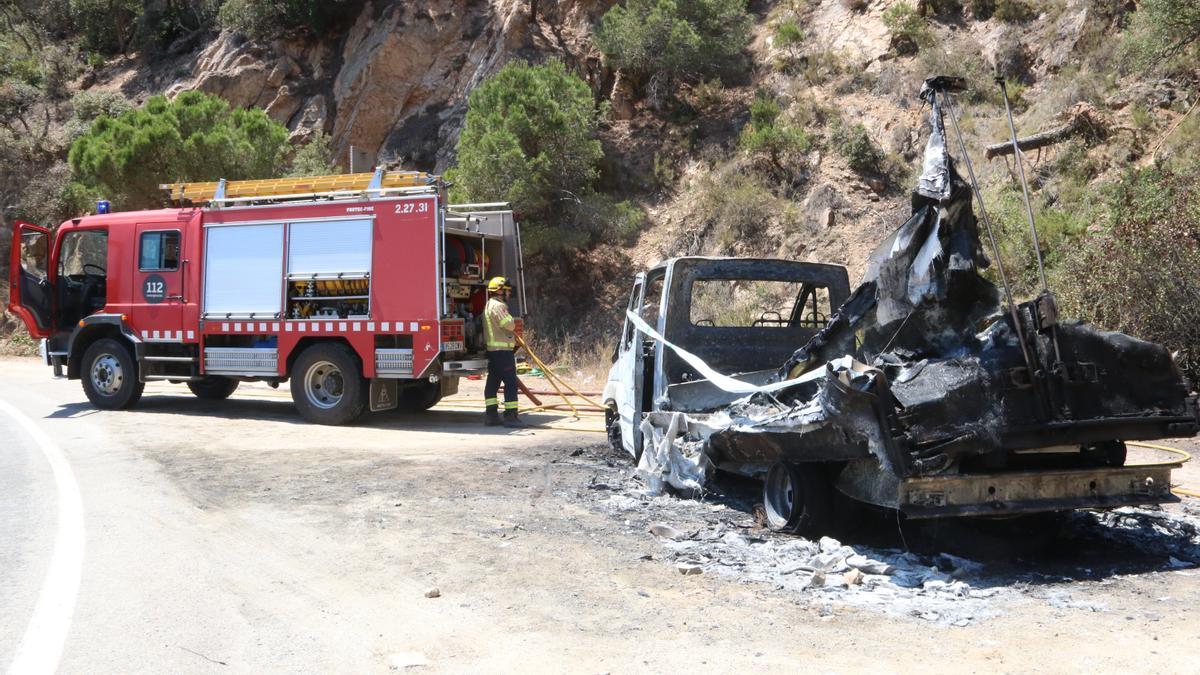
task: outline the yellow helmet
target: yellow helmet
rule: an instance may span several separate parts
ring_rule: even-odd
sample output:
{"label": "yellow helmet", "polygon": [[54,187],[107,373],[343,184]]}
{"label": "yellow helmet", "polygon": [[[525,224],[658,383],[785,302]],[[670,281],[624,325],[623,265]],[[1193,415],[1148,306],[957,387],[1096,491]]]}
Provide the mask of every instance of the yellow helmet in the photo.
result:
{"label": "yellow helmet", "polygon": [[489,293],[493,292],[497,292],[503,289],[511,289],[511,287],[508,283],[505,277],[498,276],[492,278],[489,282],[487,288]]}

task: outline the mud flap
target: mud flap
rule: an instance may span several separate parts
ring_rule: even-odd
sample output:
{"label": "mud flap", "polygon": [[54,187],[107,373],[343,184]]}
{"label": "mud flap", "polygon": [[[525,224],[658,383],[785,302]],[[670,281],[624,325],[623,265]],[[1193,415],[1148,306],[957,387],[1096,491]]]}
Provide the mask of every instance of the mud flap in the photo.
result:
{"label": "mud flap", "polygon": [[378,378],[370,380],[370,412],[378,412],[395,409],[399,402],[399,388],[397,379],[383,379]]}

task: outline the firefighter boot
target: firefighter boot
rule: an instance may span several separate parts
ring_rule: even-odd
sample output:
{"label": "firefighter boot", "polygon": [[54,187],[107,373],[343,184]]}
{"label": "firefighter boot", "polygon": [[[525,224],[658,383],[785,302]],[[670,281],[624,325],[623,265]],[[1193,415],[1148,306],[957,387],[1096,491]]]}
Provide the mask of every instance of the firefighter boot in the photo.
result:
{"label": "firefighter boot", "polygon": [[503,419],[503,426],[510,428],[526,428],[527,426],[523,421],[518,418],[517,410],[513,409],[504,410]]}
{"label": "firefighter boot", "polygon": [[486,406],[485,414],[485,418],[484,422],[485,426],[499,426],[502,422],[498,412],[498,406],[494,404]]}

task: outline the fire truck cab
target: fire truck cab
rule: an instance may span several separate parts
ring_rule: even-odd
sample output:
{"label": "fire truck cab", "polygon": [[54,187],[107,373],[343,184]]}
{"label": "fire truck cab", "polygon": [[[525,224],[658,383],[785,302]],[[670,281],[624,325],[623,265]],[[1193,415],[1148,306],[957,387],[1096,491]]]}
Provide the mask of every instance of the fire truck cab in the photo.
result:
{"label": "fire truck cab", "polygon": [[296,407],[307,420],[324,424],[347,424],[367,410],[425,410],[458,389],[458,378],[487,370],[481,321],[488,277],[506,276],[515,289],[509,304],[514,317],[526,314],[519,227],[506,203],[447,206],[443,181],[426,173],[379,172],[310,178],[165,185],[176,208],[91,215],[63,223],[54,231],[20,220],[14,225],[9,307],[41,341],[43,358],[58,376],[81,380],[88,400],[101,409],[127,409],[137,403],[147,381],[183,382],[200,399],[225,399],[244,381],[289,382]]}

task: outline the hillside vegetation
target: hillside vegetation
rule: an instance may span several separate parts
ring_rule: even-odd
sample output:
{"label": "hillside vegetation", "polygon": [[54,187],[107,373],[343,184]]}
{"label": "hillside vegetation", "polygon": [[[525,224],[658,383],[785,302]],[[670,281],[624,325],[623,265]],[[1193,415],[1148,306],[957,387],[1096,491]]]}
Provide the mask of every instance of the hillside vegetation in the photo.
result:
{"label": "hillside vegetation", "polygon": [[764,255],[847,264],[857,276],[873,246],[907,215],[908,198],[924,141],[919,83],[930,74],[959,75],[969,86],[957,99],[959,121],[999,237],[999,258],[1019,297],[1041,290],[1012,155],[984,158],[984,148],[1010,135],[996,74],[1004,79],[1020,136],[1070,126],[1060,142],[1026,153],[1026,168],[1051,288],[1060,294],[1065,314],[1166,343],[1196,377],[1200,339],[1190,318],[1200,315],[1200,197],[1195,197],[1200,155],[1200,10],[1192,0],[784,0],[773,2],[734,0],[496,0],[467,7],[445,0],[423,3],[291,0],[2,0],[0,9],[0,188],[5,226],[18,217],[51,224],[85,211],[101,196],[135,207],[154,203],[157,182],[348,169],[351,146],[377,162],[448,173],[465,199],[510,200],[525,217],[535,324],[545,344],[574,353],[594,353],[615,332],[617,309],[633,271],[660,258],[681,254]]}

